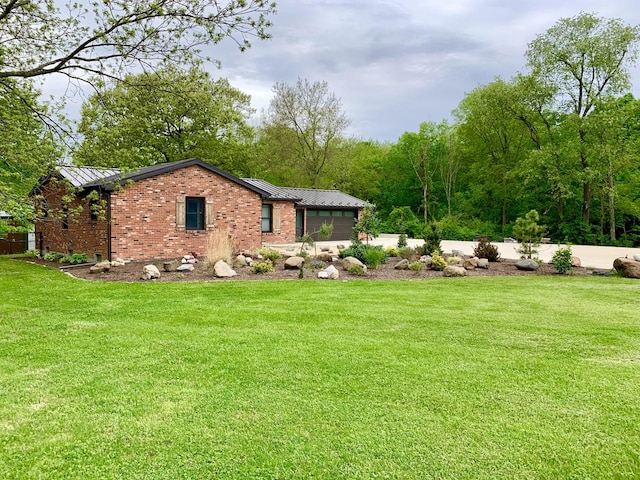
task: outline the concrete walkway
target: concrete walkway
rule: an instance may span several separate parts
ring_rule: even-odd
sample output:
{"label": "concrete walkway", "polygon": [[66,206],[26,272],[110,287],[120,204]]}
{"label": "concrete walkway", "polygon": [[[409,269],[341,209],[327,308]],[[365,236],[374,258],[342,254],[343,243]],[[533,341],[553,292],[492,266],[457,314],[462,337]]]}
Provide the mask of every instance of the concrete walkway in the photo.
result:
{"label": "concrete walkway", "polygon": [[[599,269],[612,269],[614,259],[621,257],[633,258],[633,254],[640,255],[640,248],[571,245],[573,256],[580,258],[583,267]],[[454,250],[460,250],[466,255],[471,255],[478,242],[442,240],[441,245],[445,253]],[[521,257],[517,252],[519,244],[515,243],[508,243],[492,242],[498,249],[502,258],[509,259],[517,259]],[[538,256],[542,261],[547,262],[551,260],[554,253],[559,248],[557,244],[542,244],[538,250]],[[397,246],[398,235],[384,234],[379,237],[370,241],[372,245]],[[330,242],[315,242],[319,252],[321,248],[326,247],[337,253],[337,245],[349,246],[350,241],[332,241]],[[424,244],[423,239],[408,239],[408,245],[414,247]],[[300,249],[300,243],[288,245],[289,248]]]}

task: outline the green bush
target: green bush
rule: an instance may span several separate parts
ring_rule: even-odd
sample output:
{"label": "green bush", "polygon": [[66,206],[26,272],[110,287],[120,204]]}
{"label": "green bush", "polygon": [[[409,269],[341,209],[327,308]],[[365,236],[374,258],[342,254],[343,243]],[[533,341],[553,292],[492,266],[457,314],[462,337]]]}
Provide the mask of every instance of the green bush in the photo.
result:
{"label": "green bush", "polygon": [[554,254],[552,258],[552,263],[557,271],[561,274],[563,274],[573,269],[572,255],[572,251],[570,247],[564,248],[559,248]]}
{"label": "green bush", "polygon": [[407,246],[407,237],[405,233],[401,233],[398,239],[397,246],[397,248],[403,248]]}
{"label": "green bush", "polygon": [[440,271],[444,270],[447,266],[447,262],[446,261],[438,251],[433,251],[431,256],[432,258],[431,268],[436,271]]}
{"label": "green bush", "polygon": [[276,272],[273,264],[271,260],[266,260],[261,262],[254,262],[251,264],[250,271],[256,274],[262,274]]}
{"label": "green bush", "polygon": [[65,258],[65,255],[61,253],[57,252],[50,252],[41,257],[46,261],[53,262],[58,261],[61,259]]}
{"label": "green bush", "polygon": [[355,264],[357,265],[352,265],[348,267],[347,272],[354,275],[362,276],[366,275],[366,271],[362,265],[359,265]]}
{"label": "green bush", "polygon": [[364,252],[364,263],[371,268],[375,269],[386,260],[386,254],[382,248],[367,248]]}
{"label": "green bush", "polygon": [[425,234],[426,226],[422,221],[417,219],[407,223],[406,228],[406,232],[409,238],[423,238]]}
{"label": "green bush", "polygon": [[73,264],[81,264],[86,263],[88,262],[88,258],[87,254],[83,253],[75,253],[77,254],[72,254],[69,258],[69,262]]}
{"label": "green bush", "polygon": [[488,237],[482,235],[479,239],[478,245],[474,249],[474,255],[479,258],[486,258],[490,262],[496,262],[499,260],[500,256],[497,246],[490,243]]}
{"label": "green bush", "polygon": [[417,253],[421,255],[431,255],[435,251],[442,255],[441,240],[441,233],[437,224],[434,222],[426,226],[424,238],[425,243],[416,249]]}
{"label": "green bush", "polygon": [[410,260],[414,257],[416,253],[415,249],[412,248],[407,246],[398,250],[398,256],[404,259]]}
{"label": "green bush", "polygon": [[38,258],[40,257],[40,253],[39,250],[27,250],[24,254],[25,257],[30,258]]}
{"label": "green bush", "polygon": [[269,247],[262,247],[258,252],[264,259],[274,263],[279,259],[281,258],[281,254],[276,250],[272,249]]}
{"label": "green bush", "polygon": [[443,239],[449,240],[472,241],[480,235],[488,233],[495,237],[495,226],[489,222],[487,222],[477,219],[463,220],[455,216],[446,216],[437,223]]}
{"label": "green bush", "polygon": [[425,264],[423,262],[419,261],[414,261],[409,264],[408,268],[417,274],[425,268]]}

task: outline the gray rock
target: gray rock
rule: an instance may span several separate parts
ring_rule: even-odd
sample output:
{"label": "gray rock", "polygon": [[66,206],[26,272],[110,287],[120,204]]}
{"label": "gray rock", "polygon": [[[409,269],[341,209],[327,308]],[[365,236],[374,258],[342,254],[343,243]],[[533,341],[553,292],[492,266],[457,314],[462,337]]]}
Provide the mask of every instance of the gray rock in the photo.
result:
{"label": "gray rock", "polygon": [[445,277],[462,277],[467,276],[467,270],[462,267],[449,265],[444,269],[443,273]]}
{"label": "gray rock", "polygon": [[459,258],[463,259],[465,256],[464,252],[460,250],[452,250],[452,255]]}
{"label": "gray rock", "polygon": [[427,266],[430,266],[432,263],[432,257],[429,255],[424,255],[420,257],[419,261],[423,263]]}
{"label": "gray rock", "polygon": [[214,276],[220,278],[227,278],[232,277],[238,275],[227,263],[222,260],[220,260],[214,264]]}
{"label": "gray rock", "polygon": [[335,266],[331,265],[324,270],[328,275],[330,280],[331,279],[336,280],[338,279],[340,275],[338,270]]}
{"label": "gray rock", "polygon": [[357,265],[362,267],[366,269],[365,265],[359,260],[357,258],[353,257],[347,257],[343,259],[342,264],[344,269],[347,270],[352,266]]}
{"label": "gray rock", "polygon": [[194,265],[190,263],[186,263],[181,265],[176,268],[176,271],[181,272],[189,271],[193,271],[195,267],[194,266]]}
{"label": "gray rock", "polygon": [[318,278],[321,279],[329,279],[329,275],[325,270],[318,272]]}
{"label": "gray rock", "polygon": [[181,263],[179,260],[175,259],[174,260],[163,262],[163,267],[164,271],[168,272],[172,272],[177,270]]}
{"label": "gray rock", "polygon": [[640,261],[640,254],[634,254],[633,257],[634,260],[636,261]]}
{"label": "gray rock", "polygon": [[481,259],[477,259],[477,268],[486,269],[490,268],[489,267],[489,263],[488,259],[484,258],[479,258]]}
{"label": "gray rock", "polygon": [[640,279],[640,262],[632,259],[626,258],[618,258],[614,260],[613,266],[616,271],[621,275],[626,278]]}
{"label": "gray rock", "polygon": [[536,271],[539,267],[539,265],[535,260],[531,259],[523,259],[518,261],[515,265],[518,270],[527,271]]}
{"label": "gray rock", "polygon": [[96,263],[96,264],[90,267],[90,273],[95,274],[95,273],[99,273],[108,272],[112,266],[110,261],[104,261],[102,262]]}
{"label": "gray rock", "polygon": [[399,270],[405,270],[409,269],[409,263],[410,263],[408,259],[404,259],[400,261],[394,266],[394,269]]}
{"label": "gray rock", "polygon": [[143,268],[143,272],[142,279],[145,280],[149,280],[153,279],[160,278],[160,272],[156,266],[152,264],[148,264],[150,265],[145,265]]}
{"label": "gray rock", "polygon": [[505,239],[504,237],[503,243],[518,243],[518,241],[516,239],[508,237],[506,237]]}
{"label": "gray rock", "polygon": [[284,269],[287,270],[299,270],[303,268],[304,268],[305,260],[303,257],[297,256],[293,256],[286,259],[284,265]]}
{"label": "gray rock", "polygon": [[242,254],[238,254],[235,258],[233,262],[233,268],[243,268],[247,266],[247,257]]}

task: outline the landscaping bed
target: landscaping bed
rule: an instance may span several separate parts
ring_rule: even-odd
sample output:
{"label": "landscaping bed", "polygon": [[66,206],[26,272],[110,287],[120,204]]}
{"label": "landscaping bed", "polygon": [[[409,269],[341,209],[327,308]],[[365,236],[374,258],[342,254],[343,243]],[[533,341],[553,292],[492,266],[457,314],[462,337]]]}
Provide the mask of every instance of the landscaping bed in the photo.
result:
{"label": "landscaping bed", "polygon": [[[163,260],[147,261],[143,262],[133,261],[121,266],[112,267],[108,272],[98,273],[90,273],[90,265],[70,266],[62,265],[37,259],[24,259],[55,268],[61,268],[74,277],[95,281],[136,282],[142,282],[143,266],[150,264],[155,264],[161,272],[161,277],[150,281],[158,282],[177,281],[207,281],[266,280],[305,280],[321,281],[318,277],[318,269],[305,268],[303,278],[299,279],[299,270],[284,270],[284,259],[279,259],[275,265],[275,272],[260,274],[252,273],[248,267],[235,269],[237,275],[230,278],[215,278],[202,261],[195,264],[193,270],[189,272],[164,272],[163,267]],[[340,274],[338,281],[369,280],[413,280],[443,277],[443,272],[429,269],[425,269],[419,272],[414,272],[410,270],[398,270],[393,267],[402,259],[395,257],[391,257],[375,269],[368,269],[366,275],[355,275],[344,270],[341,265],[341,261],[335,262]],[[478,268],[466,271],[468,276],[559,275],[553,265],[542,263],[536,272],[518,270],[515,265],[516,260],[504,259],[497,262],[489,262],[489,269]],[[576,267],[568,274],[575,275],[585,275],[590,273],[585,267]]]}

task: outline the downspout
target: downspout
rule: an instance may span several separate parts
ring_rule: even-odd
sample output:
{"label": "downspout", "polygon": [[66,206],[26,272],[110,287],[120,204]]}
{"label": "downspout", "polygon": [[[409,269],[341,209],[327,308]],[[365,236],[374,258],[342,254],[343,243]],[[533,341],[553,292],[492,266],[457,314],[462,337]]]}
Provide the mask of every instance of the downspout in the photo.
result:
{"label": "downspout", "polygon": [[107,228],[107,252],[108,260],[112,262],[112,246],[111,235],[112,231],[111,230],[111,196],[110,192],[107,192],[107,210],[106,214]]}

